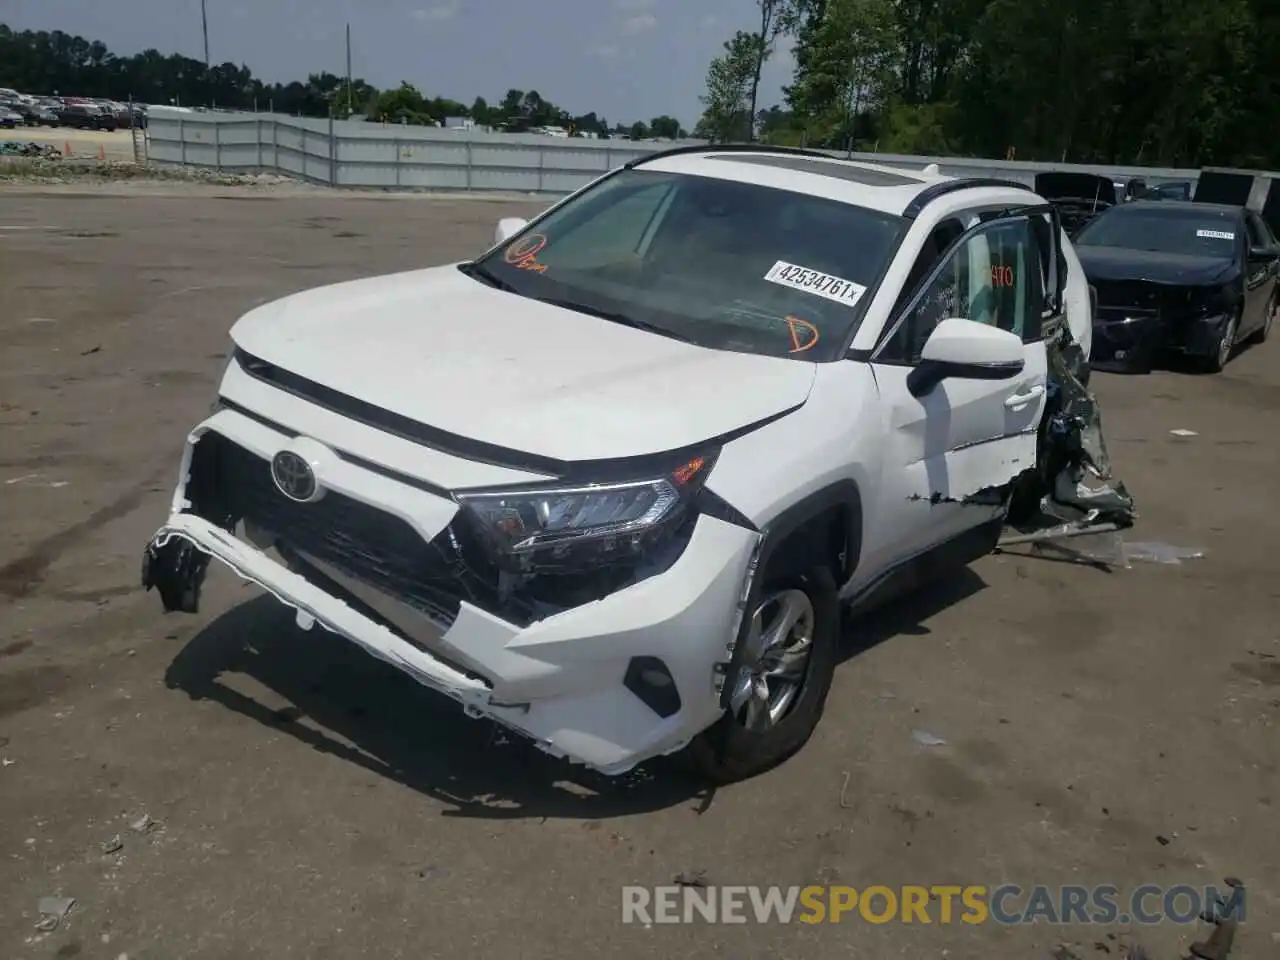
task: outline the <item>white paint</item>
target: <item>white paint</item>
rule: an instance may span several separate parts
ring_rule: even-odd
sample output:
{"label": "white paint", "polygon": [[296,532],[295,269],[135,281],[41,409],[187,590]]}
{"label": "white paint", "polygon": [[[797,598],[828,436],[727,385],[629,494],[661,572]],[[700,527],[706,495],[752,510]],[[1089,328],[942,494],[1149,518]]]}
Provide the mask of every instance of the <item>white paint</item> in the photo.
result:
{"label": "white paint", "polygon": [[1198,432],[1183,428],[1175,429],[1169,431],[1171,435],[1182,438],[1188,438],[1198,436]]}
{"label": "white paint", "polygon": [[866,291],[865,287],[852,281],[806,267],[778,260],[763,277],[766,281],[830,300],[851,307],[857,304]]}
{"label": "white paint", "polygon": [[459,436],[564,460],[600,459],[661,452],[697,443],[803,404],[814,378],[814,365],[792,359],[707,349],[493,289],[447,266],[307,290],[251,311],[232,328],[231,337],[248,353],[351,396]]}

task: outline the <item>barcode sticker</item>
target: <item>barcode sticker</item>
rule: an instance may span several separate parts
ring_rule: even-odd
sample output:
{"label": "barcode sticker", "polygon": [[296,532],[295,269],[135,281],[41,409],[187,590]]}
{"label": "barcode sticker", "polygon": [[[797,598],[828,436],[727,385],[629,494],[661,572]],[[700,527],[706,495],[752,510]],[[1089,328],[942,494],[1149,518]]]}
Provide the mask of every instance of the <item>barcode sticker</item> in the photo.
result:
{"label": "barcode sticker", "polygon": [[866,287],[851,281],[815,270],[783,261],[777,261],[763,277],[766,281],[801,291],[852,307],[857,304],[866,291]]}

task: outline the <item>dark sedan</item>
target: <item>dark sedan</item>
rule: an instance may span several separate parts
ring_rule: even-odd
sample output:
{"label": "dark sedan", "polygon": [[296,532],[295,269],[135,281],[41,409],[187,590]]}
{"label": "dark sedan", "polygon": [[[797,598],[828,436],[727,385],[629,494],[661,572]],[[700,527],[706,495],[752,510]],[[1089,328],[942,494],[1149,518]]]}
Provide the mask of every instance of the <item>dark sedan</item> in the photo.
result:
{"label": "dark sedan", "polygon": [[1197,359],[1208,371],[1221,371],[1238,343],[1267,338],[1280,301],[1276,278],[1280,275],[1280,245],[1259,214],[1241,207],[1178,201],[1139,201],[1110,208],[1086,225],[1072,241],[1097,299],[1090,365],[1095,368],[1147,372],[1164,353],[1178,353]]}

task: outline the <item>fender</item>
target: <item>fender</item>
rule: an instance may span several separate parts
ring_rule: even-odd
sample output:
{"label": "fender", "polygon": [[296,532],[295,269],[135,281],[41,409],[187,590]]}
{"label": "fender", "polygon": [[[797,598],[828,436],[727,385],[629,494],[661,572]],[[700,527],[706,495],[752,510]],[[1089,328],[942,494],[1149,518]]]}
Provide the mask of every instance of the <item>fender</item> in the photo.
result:
{"label": "fender", "polygon": [[[783,511],[762,529],[762,541],[744,606],[742,621],[731,645],[731,656],[724,673],[725,678],[732,678],[741,664],[746,634],[751,625],[747,615],[759,602],[764,583],[763,573],[773,564],[785,564],[804,571],[831,558],[828,550],[831,543],[814,536],[794,536],[826,513],[835,512],[842,520],[843,551],[839,558],[840,569],[836,570],[838,584],[842,585],[852,577],[860,559],[863,511],[860,491],[855,481],[846,479],[821,488]],[[732,684],[726,682],[721,692],[721,706],[728,710]],[[811,533],[818,534],[823,527],[815,526]]]}

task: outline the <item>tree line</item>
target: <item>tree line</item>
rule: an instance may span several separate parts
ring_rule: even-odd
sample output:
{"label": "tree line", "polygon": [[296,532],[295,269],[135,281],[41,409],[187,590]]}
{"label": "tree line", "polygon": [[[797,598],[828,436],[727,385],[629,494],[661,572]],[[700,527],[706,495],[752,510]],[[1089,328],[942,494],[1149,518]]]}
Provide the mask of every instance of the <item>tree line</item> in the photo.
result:
{"label": "tree line", "polygon": [[[693,134],[718,141],[761,139],[769,142],[909,154],[978,156],[1061,162],[1162,165],[1193,168],[1216,164],[1268,169],[1280,167],[1280,140],[1271,127],[1280,105],[1280,3],[1269,0],[1076,0],[1066,3],[1043,0],[754,0],[755,22],[729,39],[708,68],[703,116]],[[757,101],[761,68],[782,44],[790,44],[797,66],[781,103],[763,110]]]}
{"label": "tree line", "polygon": [[516,131],[543,126],[559,126],[579,135],[675,138],[686,135],[675,118],[663,115],[646,122],[612,125],[594,112],[575,115],[533,91],[509,90],[499,103],[490,104],[480,96],[469,105],[442,96],[429,97],[408,82],[382,91],[360,78],[347,79],[327,72],[312,74],[304,81],[269,84],[255,77],[247,66],[228,63],[214,65],[178,54],[165,55],[152,48],[132,56],[114,55],[105,44],[58,31],[16,31],[0,23],[0,86],[43,95],[82,96],[143,103],[267,111],[310,117],[363,116],[372,120],[423,125],[443,123],[447,117],[471,118],[478,124]]}

